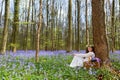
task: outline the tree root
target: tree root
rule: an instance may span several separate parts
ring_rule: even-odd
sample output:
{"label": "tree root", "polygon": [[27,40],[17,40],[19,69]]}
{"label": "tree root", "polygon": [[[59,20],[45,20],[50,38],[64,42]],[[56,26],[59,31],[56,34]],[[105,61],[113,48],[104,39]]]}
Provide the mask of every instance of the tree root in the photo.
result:
{"label": "tree root", "polygon": [[107,70],[112,74],[118,76],[120,79],[120,70],[119,70],[115,68],[111,65],[104,65],[103,67]]}

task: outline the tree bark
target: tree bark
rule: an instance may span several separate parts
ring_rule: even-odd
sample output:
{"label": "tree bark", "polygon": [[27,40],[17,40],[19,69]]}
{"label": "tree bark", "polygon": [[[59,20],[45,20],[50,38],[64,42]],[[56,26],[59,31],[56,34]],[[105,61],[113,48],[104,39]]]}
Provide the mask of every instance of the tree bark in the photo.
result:
{"label": "tree bark", "polygon": [[0,17],[0,25],[2,25],[2,16],[3,8],[3,4],[4,0],[2,0],[1,8]]}
{"label": "tree bark", "polygon": [[69,5],[68,6],[68,28],[69,26],[68,31],[68,43],[67,46],[68,44],[67,48],[68,46],[67,52],[68,52],[72,51],[72,0],[68,0]]}
{"label": "tree bark", "polygon": [[[60,32],[61,27],[60,29],[61,25],[58,25],[62,23],[61,22],[62,17],[61,19],[62,15],[61,12],[63,7],[62,6],[61,2],[59,8],[60,6],[60,13],[58,19],[56,19],[57,25],[58,26],[57,30],[58,28],[57,32],[58,32],[56,36],[57,36],[57,48],[59,51],[61,47],[60,46],[60,39],[62,39],[62,34],[60,34],[61,30]],[[59,22],[58,23],[58,21],[59,21]],[[60,38],[60,36],[61,36],[61,37]]]}
{"label": "tree bark", "polygon": [[[35,25],[36,27],[36,24],[32,24],[32,42],[31,40],[32,49],[36,50],[35,49],[35,37],[36,33],[35,35],[36,30]],[[35,1],[36,0],[32,0],[32,22],[35,22],[36,17],[35,19],[36,14]]]}
{"label": "tree bark", "polygon": [[112,10],[111,23],[111,34],[112,38],[111,36],[112,40],[112,46],[111,44],[112,48],[112,52],[116,51],[115,50],[115,18],[114,20],[115,16],[114,9],[115,5],[115,1],[113,0],[112,5]]}
{"label": "tree bark", "polygon": [[14,21],[13,25],[12,38],[12,43],[13,45],[12,48],[13,46],[12,51],[15,52],[16,52],[17,42],[17,38],[19,26],[19,4],[20,0],[14,0]]}
{"label": "tree bark", "polygon": [[5,54],[6,50],[7,39],[8,35],[8,24],[9,10],[9,5],[10,1],[9,0],[5,0],[5,17],[4,15],[5,18],[4,23],[3,34],[2,39],[1,52],[0,54]]}
{"label": "tree bark", "polygon": [[120,21],[120,0],[119,1],[119,23]]}
{"label": "tree bark", "polygon": [[[119,1],[119,23],[120,21],[120,0]],[[119,41],[119,51],[120,49],[120,37],[118,41]]]}
{"label": "tree bark", "polygon": [[86,9],[85,14],[86,26],[86,45],[89,45],[90,44],[89,39],[89,32],[88,23],[87,12],[88,8],[87,3],[89,1],[86,0]]}
{"label": "tree bark", "polygon": [[49,21],[48,16],[49,18],[48,14],[49,16],[49,7],[48,0],[45,2],[47,3],[46,6],[46,13],[47,11],[46,16],[47,20],[46,33],[46,38],[45,42],[46,40],[45,46],[45,50],[48,50],[48,43],[47,45],[48,39],[48,29],[49,23],[48,25]]}
{"label": "tree bark", "polygon": [[54,48],[54,36],[53,32],[54,32],[55,25],[54,20],[55,22],[54,17],[55,17],[54,4],[54,0],[52,0],[52,5],[51,16],[52,20],[51,25],[51,39],[52,45],[51,49],[53,52]]}
{"label": "tree bark", "polygon": [[77,8],[78,12],[77,15],[77,38],[78,36],[77,41],[77,51],[80,51],[80,6],[81,2],[78,0],[77,1]]}
{"label": "tree bark", "polygon": [[36,62],[40,61],[39,60],[39,51],[40,45],[39,47],[40,36],[40,32],[42,24],[42,0],[40,0],[39,3],[40,4],[39,9],[40,13],[39,11],[39,21],[37,30],[36,35],[36,56],[35,54],[36,58]]}
{"label": "tree bark", "polygon": [[[29,23],[27,23],[26,36],[26,44],[25,42],[26,45],[24,46],[27,48],[25,48],[27,52],[28,45],[28,41],[29,33],[28,34],[29,30],[29,27],[28,29]],[[30,6],[31,8],[30,4],[31,6],[31,0],[29,0],[29,5],[28,9],[27,22],[29,22],[30,12]]]}
{"label": "tree bark", "polygon": [[75,31],[74,38],[75,36],[74,41],[74,49],[77,50],[77,0],[75,0]]}
{"label": "tree bark", "polygon": [[96,57],[100,58],[104,64],[108,64],[107,63],[109,64],[109,56],[108,45],[106,36],[105,25],[105,20],[104,5],[104,0],[92,0],[92,19],[93,33],[93,41],[95,49],[95,53]]}

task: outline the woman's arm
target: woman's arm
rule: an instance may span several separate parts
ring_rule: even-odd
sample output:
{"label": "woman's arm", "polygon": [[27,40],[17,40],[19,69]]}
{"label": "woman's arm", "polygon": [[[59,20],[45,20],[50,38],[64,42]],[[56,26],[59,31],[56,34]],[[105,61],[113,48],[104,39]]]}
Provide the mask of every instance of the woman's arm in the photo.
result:
{"label": "woman's arm", "polygon": [[91,56],[95,54],[92,52],[88,52],[90,53],[82,54],[74,54],[75,56],[86,57],[93,57]]}

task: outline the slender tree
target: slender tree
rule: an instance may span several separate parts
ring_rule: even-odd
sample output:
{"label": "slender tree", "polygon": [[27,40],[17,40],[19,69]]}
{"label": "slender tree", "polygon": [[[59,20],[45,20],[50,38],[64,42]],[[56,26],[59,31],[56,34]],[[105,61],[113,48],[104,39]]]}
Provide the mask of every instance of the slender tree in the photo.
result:
{"label": "slender tree", "polygon": [[[34,31],[34,24],[31,24],[31,30],[30,31],[31,35],[30,33],[31,37],[31,48],[34,49],[34,43],[35,43],[34,39],[34,35],[32,34],[34,34],[33,29]],[[31,15],[31,22],[34,22],[34,0],[32,0],[32,6],[31,10],[32,8],[31,12],[32,10]]]}
{"label": "slender tree", "polygon": [[[56,21],[57,23],[58,28],[57,39],[57,48],[60,49],[60,43],[59,45],[60,39],[60,33],[59,35],[60,31],[60,25],[58,25],[59,24],[61,24],[61,18],[62,16],[61,11],[63,7],[62,8],[62,4],[61,1],[59,6],[60,8],[60,13],[58,19],[56,19]],[[61,37],[62,39],[62,34]],[[59,22],[60,23],[58,23],[58,22]]]}
{"label": "slender tree", "polygon": [[75,27],[74,31],[75,29],[74,34],[74,49],[78,50],[77,49],[77,33],[76,35],[77,31],[77,0],[75,0]]}
{"label": "slender tree", "polygon": [[[31,43],[32,49],[35,49],[35,37],[36,27],[35,29],[36,24],[32,24],[32,30],[31,34],[32,32],[31,36],[32,34],[31,39]],[[32,0],[32,13],[31,17],[33,18],[31,18],[32,20],[30,21],[35,22],[36,16],[35,18],[36,14],[35,1],[36,0]]]}
{"label": "slender tree", "polygon": [[14,20],[13,25],[12,38],[12,42],[13,46],[12,51],[15,52],[16,52],[17,42],[17,38],[19,26],[19,4],[20,0],[14,0]]}
{"label": "slender tree", "polygon": [[106,32],[107,36],[108,48],[110,51],[110,47],[109,36],[109,21],[110,23],[108,13],[109,9],[108,11],[109,5],[108,7],[109,1],[110,0],[107,0],[105,6],[105,11],[106,9],[105,13],[106,11],[105,16],[105,20]]}
{"label": "slender tree", "polygon": [[68,45],[67,43],[68,49],[67,50],[69,53],[72,49],[72,0],[68,0],[69,5],[68,6],[68,28],[69,26],[68,31]]}
{"label": "slender tree", "polygon": [[93,41],[95,49],[95,53],[96,57],[99,57],[102,61],[103,63],[107,65],[108,62],[109,64],[109,54],[107,41],[106,37],[105,24],[105,20],[104,5],[104,0],[92,0],[92,19],[93,33]]}
{"label": "slender tree", "polygon": [[119,22],[120,20],[120,0],[119,1]]}
{"label": "slender tree", "polygon": [[112,49],[112,52],[116,51],[115,50],[115,24],[114,26],[115,22],[115,18],[114,20],[115,16],[115,11],[114,13],[115,9],[114,11],[115,3],[115,1],[113,0],[112,5],[112,10],[111,23],[111,34],[112,38],[111,36],[112,40],[112,46],[111,44]]}
{"label": "slender tree", "polygon": [[47,46],[48,38],[48,31],[49,21],[48,17],[49,19],[49,7],[48,0],[46,0],[46,13],[47,11],[46,16],[47,20],[46,33],[46,41],[45,46],[45,50],[48,50],[48,44]]}
{"label": "slender tree", "polygon": [[42,22],[42,0],[40,0],[39,3],[40,7],[39,5],[39,12],[40,10],[39,15],[39,21],[37,30],[36,35],[36,56],[35,54],[36,58],[36,62],[40,61],[39,60],[39,55],[38,57],[39,51],[39,47],[40,49],[39,45],[40,37],[40,33]]}
{"label": "slender tree", "polygon": [[9,5],[10,1],[9,0],[5,0],[5,14],[4,19],[5,17],[4,21],[4,25],[3,32],[2,41],[1,50],[1,54],[4,54],[6,51],[7,38],[8,34],[8,25],[9,11]]}
{"label": "slender tree", "polygon": [[[25,40],[26,44],[25,42],[26,46],[26,51],[28,47],[28,40],[29,34],[29,30],[28,26],[29,28],[29,23],[27,23],[26,36],[26,42]],[[29,4],[28,11],[27,22],[29,22],[30,14],[30,12],[31,0],[29,0]]]}
{"label": "slender tree", "polygon": [[0,18],[0,24],[2,24],[2,16],[3,8],[3,4],[4,0],[2,0],[1,7]]}
{"label": "slender tree", "polygon": [[81,50],[80,49],[80,2],[81,4],[80,0],[77,0],[77,8],[78,12],[77,15],[77,51]]}
{"label": "slender tree", "polygon": [[[21,49],[25,50],[25,38],[26,36],[25,35],[26,31],[25,33],[26,28],[25,30],[26,26],[23,24],[18,25],[21,27],[19,27],[20,31],[19,34],[16,36],[20,36],[17,38],[17,42],[19,40],[18,44],[23,47]],[[20,5],[20,9],[22,9],[22,12],[18,15],[20,15],[19,18],[19,20],[23,22],[24,20],[26,23],[26,6],[27,2],[25,1],[21,3],[23,4]]]}
{"label": "slender tree", "polygon": [[55,21],[54,23],[55,19],[54,21],[55,13],[54,4],[54,0],[52,0],[52,4],[51,17],[52,18],[51,25],[51,39],[52,45],[51,50],[54,50],[54,36],[53,32],[55,27]]}
{"label": "slender tree", "polygon": [[[119,1],[119,23],[120,21],[120,0]],[[119,40],[119,51],[120,49],[120,36],[118,42]]]}
{"label": "slender tree", "polygon": [[88,13],[87,15],[88,11],[87,13],[88,8],[88,4],[87,6],[88,0],[86,0],[85,4],[86,6],[85,14],[86,16],[85,15],[86,25],[86,45],[89,45],[89,32],[88,23],[88,19],[87,17]]}

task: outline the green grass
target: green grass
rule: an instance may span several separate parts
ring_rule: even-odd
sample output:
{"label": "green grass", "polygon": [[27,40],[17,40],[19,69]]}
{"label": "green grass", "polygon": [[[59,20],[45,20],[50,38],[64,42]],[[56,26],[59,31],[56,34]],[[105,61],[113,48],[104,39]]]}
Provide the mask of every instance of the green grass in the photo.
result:
{"label": "green grass", "polygon": [[[104,69],[99,69],[94,71],[96,71],[96,75],[90,75],[86,69],[85,71],[82,67],[81,69],[73,68],[69,67],[69,65],[72,59],[72,56],[64,55],[60,55],[56,56],[42,56],[39,58],[39,62],[37,63],[34,62],[34,58],[29,59],[21,61],[18,57],[17,60],[11,61],[10,62],[4,61],[2,62],[6,65],[2,65],[0,68],[0,79],[9,80],[97,80],[97,78],[96,77],[101,74],[105,75],[104,76],[104,80],[118,80],[120,79],[116,76],[112,74],[108,71]],[[115,62],[114,61],[114,66],[120,67],[120,64],[118,64]]]}

